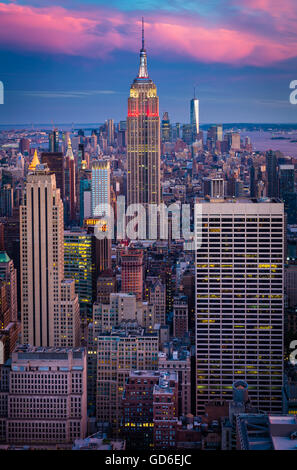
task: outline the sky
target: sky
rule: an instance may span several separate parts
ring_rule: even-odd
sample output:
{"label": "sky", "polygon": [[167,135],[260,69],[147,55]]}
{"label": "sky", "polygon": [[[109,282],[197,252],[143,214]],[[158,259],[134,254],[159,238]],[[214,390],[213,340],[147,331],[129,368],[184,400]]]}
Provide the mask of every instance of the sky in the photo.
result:
{"label": "sky", "polygon": [[189,102],[193,95],[194,85],[200,102],[200,118],[202,123],[253,122],[297,123],[297,105],[289,104],[290,82],[297,79],[297,15],[296,0],[81,0],[0,0],[0,79],[4,85],[4,104],[0,106],[0,124],[79,123],[100,123],[111,117],[117,122],[126,118],[129,88],[137,74],[141,41],[141,17],[144,16],[149,75],[156,83],[160,100],[160,114],[168,110],[171,122],[189,122]]}

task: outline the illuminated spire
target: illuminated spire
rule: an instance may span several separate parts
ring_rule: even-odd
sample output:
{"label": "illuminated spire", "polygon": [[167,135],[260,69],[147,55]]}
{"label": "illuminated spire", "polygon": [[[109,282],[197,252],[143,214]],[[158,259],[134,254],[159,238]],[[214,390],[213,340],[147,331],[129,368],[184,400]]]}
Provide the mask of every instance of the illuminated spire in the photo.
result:
{"label": "illuminated spire", "polygon": [[33,171],[35,170],[37,165],[40,165],[40,162],[37,154],[37,150],[35,149],[34,155],[32,160],[29,166],[29,170],[33,170]]}
{"label": "illuminated spire", "polygon": [[145,48],[144,35],[144,19],[142,16],[142,47],[140,51],[140,64],[139,69],[138,78],[148,78],[147,61],[147,57]]}
{"label": "illuminated spire", "polygon": [[72,149],[71,140],[69,136],[68,139],[68,144],[67,148],[66,157],[68,157],[70,160],[74,160],[74,157]]}

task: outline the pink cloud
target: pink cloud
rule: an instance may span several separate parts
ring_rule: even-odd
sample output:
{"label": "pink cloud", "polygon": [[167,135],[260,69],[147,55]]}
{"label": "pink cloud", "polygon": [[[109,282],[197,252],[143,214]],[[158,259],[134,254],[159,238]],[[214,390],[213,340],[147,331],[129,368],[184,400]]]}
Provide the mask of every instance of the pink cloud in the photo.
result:
{"label": "pink cloud", "polygon": [[292,15],[296,17],[296,4],[295,0],[242,0],[242,6],[244,6],[246,10],[251,10],[268,13],[268,14],[281,20],[281,14],[288,18],[292,17]]}
{"label": "pink cloud", "polygon": [[[127,13],[111,10],[96,8],[86,11],[71,10],[60,7],[40,7],[22,6],[15,3],[5,4],[0,2],[0,43],[9,48],[59,54],[78,55],[90,57],[103,57],[115,50],[137,50],[139,37],[140,25],[139,18]],[[152,13],[147,21],[146,28],[150,54],[186,57],[206,62],[241,63],[263,65],[291,58],[296,56],[297,34],[291,34],[289,41],[286,36],[274,38],[272,34],[267,35],[234,26],[219,24],[211,27],[202,22],[200,18]],[[244,0],[246,8],[268,11],[272,3],[274,7],[274,14],[277,15],[277,3],[272,0]],[[289,4],[291,0],[282,0]]]}

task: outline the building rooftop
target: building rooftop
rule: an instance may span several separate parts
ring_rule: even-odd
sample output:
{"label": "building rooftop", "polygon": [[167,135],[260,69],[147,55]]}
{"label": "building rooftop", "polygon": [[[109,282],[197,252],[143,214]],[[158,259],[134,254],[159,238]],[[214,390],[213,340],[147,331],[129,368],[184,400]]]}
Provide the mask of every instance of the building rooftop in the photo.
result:
{"label": "building rooftop", "polygon": [[1,251],[0,254],[0,263],[6,263],[10,261],[10,257],[8,255],[5,251]]}
{"label": "building rooftop", "polygon": [[297,417],[289,415],[243,414],[237,415],[237,430],[239,437],[242,450],[297,450]]}
{"label": "building rooftop", "polygon": [[217,198],[197,198],[196,202],[199,203],[232,203],[243,204],[276,203],[280,203],[284,202],[280,199],[276,198],[270,198],[266,197],[260,198],[238,197],[219,197]]}
{"label": "building rooftop", "polygon": [[40,354],[45,353],[58,353],[81,352],[85,352],[84,348],[77,347],[73,348],[57,347],[42,347],[32,346],[28,344],[24,344],[26,345],[17,345],[14,351],[14,353],[36,353]]}

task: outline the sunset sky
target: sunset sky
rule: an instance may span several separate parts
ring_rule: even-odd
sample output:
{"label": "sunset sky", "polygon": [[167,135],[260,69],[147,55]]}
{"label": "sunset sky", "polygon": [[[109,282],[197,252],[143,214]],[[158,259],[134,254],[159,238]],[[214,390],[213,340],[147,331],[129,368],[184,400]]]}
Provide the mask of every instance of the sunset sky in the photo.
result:
{"label": "sunset sky", "polygon": [[194,84],[200,101],[201,119],[204,123],[237,122],[297,122],[297,107],[289,103],[289,82],[297,78],[297,15],[296,0],[113,0],[7,1],[0,1],[0,78],[5,88],[5,104],[0,106],[0,124],[23,123],[93,123],[112,118],[118,121],[126,118],[127,98],[130,85],[137,73],[139,51],[141,43],[141,16],[145,17],[145,31],[149,73],[157,86],[160,99],[160,114],[168,110],[171,121],[189,122],[189,101],[192,97]]}

